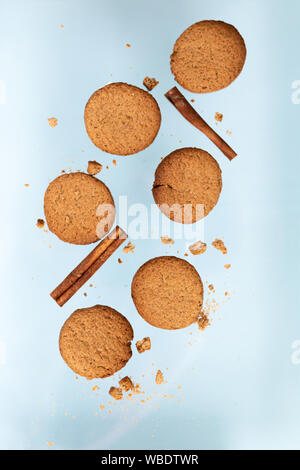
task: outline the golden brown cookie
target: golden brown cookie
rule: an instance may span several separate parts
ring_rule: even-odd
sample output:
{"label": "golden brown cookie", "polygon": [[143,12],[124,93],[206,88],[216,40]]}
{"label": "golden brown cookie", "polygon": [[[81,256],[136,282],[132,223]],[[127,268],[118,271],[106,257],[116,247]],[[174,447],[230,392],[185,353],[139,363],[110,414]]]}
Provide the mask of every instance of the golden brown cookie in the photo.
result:
{"label": "golden brown cookie", "polygon": [[202,93],[206,93],[216,91],[224,88],[231,84],[242,71],[245,62],[247,50],[243,38],[234,26],[221,21],[202,21],[192,25],[184,31],[175,43],[171,57],[171,70],[174,75],[177,82],[186,89],[193,92]]}
{"label": "golden brown cookie", "polygon": [[113,199],[109,190],[103,182],[92,176],[80,172],[76,173],[63,174],[50,183],[46,191],[44,201],[44,211],[49,229],[65,242],[82,245],[92,243],[103,237],[111,229],[115,216],[115,208]]}
{"label": "golden brown cookie", "polygon": [[61,330],[59,340],[59,346],[60,352],[64,360],[71,369],[76,373],[89,379],[96,378],[104,378],[112,375],[124,367],[132,355],[131,344],[133,337],[133,331],[131,325],[125,317],[111,307],[97,305],[93,307],[78,309],[66,320]]}
{"label": "golden brown cookie", "polygon": [[102,150],[109,153],[119,155],[129,155],[134,154],[146,148],[152,143],[156,136],[160,127],[161,119],[160,110],[156,101],[149,93],[137,87],[123,83],[112,83],[94,92],[86,104],[84,116],[85,124],[87,132],[90,138],[95,145]]}
{"label": "golden brown cookie", "polygon": [[176,257],[166,256],[162,256],[150,260],[141,266],[133,278],[131,289],[132,297],[135,305],[139,313],[147,322],[156,327],[170,330],[184,328],[197,321],[201,313],[203,301],[203,285],[200,277],[197,271],[191,264],[184,260]]}
{"label": "golden brown cookie", "polygon": [[222,186],[222,179],[220,167],[215,159],[206,151],[195,148],[183,148],[174,151],[164,158],[156,169],[152,192],[156,203],[164,214],[172,220],[178,222],[187,224],[196,222],[206,216],[214,207],[218,201]]}

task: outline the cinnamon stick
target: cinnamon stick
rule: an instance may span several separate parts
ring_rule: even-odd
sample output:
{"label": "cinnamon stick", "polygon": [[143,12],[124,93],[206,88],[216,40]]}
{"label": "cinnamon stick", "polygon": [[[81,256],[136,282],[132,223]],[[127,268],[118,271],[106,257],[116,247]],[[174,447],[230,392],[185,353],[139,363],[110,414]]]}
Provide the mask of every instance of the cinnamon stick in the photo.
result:
{"label": "cinnamon stick", "polygon": [[165,94],[166,97],[187,120],[206,135],[224,154],[230,161],[237,156],[237,153],[215,132],[204,120],[195,110],[187,100],[177,88],[178,87],[174,87]]}
{"label": "cinnamon stick", "polygon": [[105,262],[124,241],[127,237],[127,235],[118,225],[112,232],[95,247],[92,251],[68,276],[51,292],[50,296],[56,301],[59,306],[63,306],[92,276]]}

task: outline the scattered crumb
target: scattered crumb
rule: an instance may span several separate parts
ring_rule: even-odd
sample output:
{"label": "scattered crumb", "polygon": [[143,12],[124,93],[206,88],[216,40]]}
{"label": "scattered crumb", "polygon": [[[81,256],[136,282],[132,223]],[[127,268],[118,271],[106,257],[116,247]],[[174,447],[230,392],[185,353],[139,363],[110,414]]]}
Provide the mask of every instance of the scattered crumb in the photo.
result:
{"label": "scattered crumb", "polygon": [[85,296],[87,296],[87,293],[85,292],[82,294]]}
{"label": "scattered crumb", "polygon": [[208,285],[209,290],[213,291],[214,289],[214,288],[213,284],[209,284],[211,285]]}
{"label": "scattered crumb", "polygon": [[216,239],[212,242],[212,246],[223,253],[223,254],[227,254],[227,250],[226,246],[225,246],[223,241],[219,239]]}
{"label": "scattered crumb", "polygon": [[61,29],[64,29],[64,25],[62,23],[60,26]]}
{"label": "scattered crumb", "polygon": [[107,165],[106,164],[106,169],[109,170],[109,166]]}
{"label": "scattered crumb", "polygon": [[223,118],[223,114],[222,114],[218,112],[216,112],[215,115],[215,120],[219,122],[222,122]]}
{"label": "scattered crumb", "polygon": [[58,122],[57,118],[53,118],[55,117],[51,118],[48,118],[48,121],[51,128],[53,128],[57,126]]}
{"label": "scattered crumb", "polygon": [[186,253],[183,255],[186,257],[188,257],[188,254]]}
{"label": "scattered crumb", "polygon": [[121,400],[123,397],[122,388],[115,387],[111,387],[109,391],[109,394],[116,400]]}
{"label": "scattered crumb", "polygon": [[151,78],[147,76],[146,76],[143,81],[143,85],[150,91],[160,82],[155,79],[156,78]]}
{"label": "scattered crumb", "polygon": [[50,446],[51,447],[53,447],[53,443],[50,441],[46,441],[46,444]]}
{"label": "scattered crumb", "polygon": [[231,131],[227,130],[226,129],[226,134],[231,135],[233,133]]}
{"label": "scattered crumb", "polygon": [[141,340],[136,342],[136,347],[138,352],[141,353],[145,352],[146,350],[150,350],[151,348],[151,342],[150,337],[146,337]]}
{"label": "scattered crumb", "polygon": [[207,248],[207,244],[201,241],[198,241],[189,246],[189,251],[194,255],[199,255],[203,254],[206,250]]}
{"label": "scattered crumb", "polygon": [[196,101],[193,99],[191,99],[191,102],[194,103]]}
{"label": "scattered crumb", "polygon": [[126,253],[130,253],[128,252],[134,253],[135,245],[134,246],[131,242],[127,242],[129,243],[123,248],[123,252]]}
{"label": "scattered crumb", "polygon": [[118,263],[121,264],[122,264],[122,261],[119,257],[118,259]]}
{"label": "scattered crumb", "polygon": [[37,226],[39,228],[43,228],[45,224],[45,221],[42,219],[37,219],[36,227]]}
{"label": "scattered crumb", "polygon": [[112,161],[113,165],[116,166],[117,166],[117,163],[115,159],[113,160]]}
{"label": "scattered crumb", "polygon": [[126,46],[128,48],[132,47],[130,46],[132,45],[127,43]]}
{"label": "scattered crumb", "polygon": [[99,407],[102,411],[105,407],[104,405],[100,405]]}
{"label": "scattered crumb", "polygon": [[161,236],[161,242],[164,244],[169,244],[167,245],[174,244],[174,240],[170,238],[169,238],[166,236]]}
{"label": "scattered crumb", "polygon": [[130,391],[128,390],[133,390],[134,388],[133,382],[131,380],[128,376],[126,376],[120,380],[119,383],[120,387],[126,392]]}
{"label": "scattered crumb", "polygon": [[224,266],[225,269],[230,269],[231,268],[231,264],[227,264],[225,265]]}
{"label": "scattered crumb", "polygon": [[29,187],[29,184],[25,183],[27,184],[24,184],[25,187]]}
{"label": "scattered crumb", "polygon": [[156,374],[156,376],[155,380],[156,384],[160,384],[164,383],[164,378],[162,373],[161,370],[158,370]]}
{"label": "scattered crumb", "polygon": [[97,390],[99,390],[99,388],[96,384],[92,389],[93,392]]}
{"label": "scattered crumb", "polygon": [[204,331],[210,324],[210,322],[207,316],[203,314],[198,320],[198,326],[199,330]]}
{"label": "scattered crumb", "polygon": [[88,164],[87,172],[91,175],[95,175],[99,173],[102,169],[102,165],[96,161],[89,161]]}

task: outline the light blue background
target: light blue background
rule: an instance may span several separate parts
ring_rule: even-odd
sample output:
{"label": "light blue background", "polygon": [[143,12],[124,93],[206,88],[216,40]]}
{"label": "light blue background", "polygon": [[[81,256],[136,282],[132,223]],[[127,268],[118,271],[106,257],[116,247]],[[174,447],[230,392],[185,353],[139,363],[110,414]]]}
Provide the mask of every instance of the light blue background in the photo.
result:
{"label": "light blue background", "polygon": [[[0,5],[0,79],[6,83],[6,104],[0,104],[1,198],[1,293],[0,340],[6,349],[6,361],[0,367],[0,447],[4,449],[49,449],[45,441],[52,441],[55,449],[207,449],[300,448],[300,367],[291,362],[293,341],[300,339],[299,304],[299,106],[292,104],[292,82],[300,78],[299,50],[300,32],[299,24],[300,4],[298,0],[285,0],[85,1],[2,1]],[[137,240],[135,254],[120,253],[112,257],[91,281],[97,288],[85,287],[60,310],[48,294],[92,248],[63,244],[54,235],[35,228],[36,219],[43,216],[43,196],[48,183],[64,169],[86,170],[88,160],[96,160],[110,167],[99,175],[110,188],[115,199],[126,193],[130,202],[152,203],[151,189],[154,171],[161,158],[180,146],[198,146],[213,154],[222,168],[224,188],[218,205],[205,221],[205,240],[209,243],[216,237],[223,237],[230,253],[225,257],[211,247],[203,256],[186,258],[199,270],[205,284],[212,282],[222,305],[212,317],[212,326],[202,333],[194,326],[185,330],[172,332],[154,329],[138,316],[130,297],[130,282],[137,268],[149,258],[163,254],[185,255],[185,241],[178,241],[170,249],[157,240]],[[244,37],[248,53],[243,73],[229,88],[216,93],[202,96],[183,91],[207,121],[214,125],[214,112],[222,112],[225,120],[216,128],[240,154],[231,164],[208,139],[185,121],[164,97],[164,93],[175,84],[169,68],[169,57],[175,40],[187,26],[202,19],[220,19],[235,25]],[[100,303],[113,306],[128,317],[134,327],[135,341],[149,334],[152,340],[152,350],[138,356],[134,346],[133,357],[120,375],[131,375],[146,392],[133,402],[125,401],[109,405],[108,388],[117,383],[118,376],[102,381],[77,380],[58,354],[58,337],[61,326],[74,309]],[[162,127],[153,145],[135,157],[117,157],[117,168],[112,165],[112,157],[93,146],[85,132],[83,118],[84,105],[93,91],[111,81],[122,81],[140,86],[145,75],[155,76],[160,82],[153,92],[162,111]],[[153,371],[163,369],[167,384],[155,386]],[[47,117],[58,117],[58,126],[51,130]],[[225,289],[231,293],[231,300],[223,302]],[[232,270],[225,271],[224,263],[232,263]],[[91,392],[96,383],[101,389],[97,392]],[[146,405],[139,400],[151,396]],[[118,255],[125,262],[117,264]]]}

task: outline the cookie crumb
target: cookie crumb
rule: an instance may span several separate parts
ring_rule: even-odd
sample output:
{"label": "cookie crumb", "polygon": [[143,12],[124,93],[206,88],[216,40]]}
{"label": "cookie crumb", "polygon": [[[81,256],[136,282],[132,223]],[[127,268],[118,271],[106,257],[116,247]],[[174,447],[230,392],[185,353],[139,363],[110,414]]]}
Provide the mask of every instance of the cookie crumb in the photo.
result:
{"label": "cookie crumb", "polygon": [[25,187],[29,187],[29,184],[25,183],[27,184],[24,184]]}
{"label": "cookie crumb", "polygon": [[45,221],[42,219],[37,219],[36,227],[37,226],[39,228],[43,228],[45,224]]}
{"label": "cookie crumb", "polygon": [[130,253],[128,252],[134,253],[135,245],[134,246],[131,242],[127,242],[129,243],[123,248],[123,252],[126,253]]}
{"label": "cookie crumb", "polygon": [[112,162],[114,166],[117,166],[117,163],[115,159],[113,159]]}
{"label": "cookie crumb", "polygon": [[191,99],[191,102],[194,103],[196,101],[193,99]]}
{"label": "cookie crumb", "polygon": [[51,128],[53,128],[57,126],[58,122],[57,118],[53,118],[55,117],[51,118],[48,118],[48,121]]}
{"label": "cookie crumb", "polygon": [[230,269],[231,268],[231,264],[227,264],[225,265],[224,266],[225,269]]}
{"label": "cookie crumb", "polygon": [[132,47],[130,46],[132,45],[127,43],[126,46],[128,48]]}
{"label": "cookie crumb", "polygon": [[209,290],[212,291],[214,290],[214,288],[213,284],[209,284],[211,285],[208,285]]}
{"label": "cookie crumb", "polygon": [[91,175],[95,175],[99,173],[102,169],[102,165],[96,161],[89,161],[88,164],[87,172]]}
{"label": "cookie crumb", "polygon": [[64,29],[64,25],[62,23],[60,26],[61,29]]}
{"label": "cookie crumb", "polygon": [[204,331],[210,324],[210,322],[207,316],[203,314],[202,317],[199,318],[198,321],[197,320],[199,330]]}
{"label": "cookie crumb", "polygon": [[136,347],[138,352],[141,353],[145,352],[146,350],[150,350],[151,348],[151,342],[150,337],[146,337],[141,340],[136,342]]}
{"label": "cookie crumb", "polygon": [[226,134],[231,135],[232,135],[232,132],[228,130],[226,130]]}
{"label": "cookie crumb", "polygon": [[96,384],[92,389],[93,392],[97,390],[99,390],[99,388]]}
{"label": "cookie crumb", "polygon": [[194,255],[199,255],[203,254],[206,250],[207,248],[207,244],[201,241],[198,241],[189,246],[189,251]]}
{"label": "cookie crumb", "polygon": [[146,76],[143,81],[143,85],[150,91],[156,86],[158,85],[159,81],[158,82],[155,78],[151,78],[147,76]]}
{"label": "cookie crumb", "polygon": [[53,443],[50,441],[46,441],[46,444],[50,446],[51,447],[53,447]]}
{"label": "cookie crumb", "polygon": [[216,112],[215,115],[215,120],[219,122],[222,122],[223,118],[223,114],[218,112]]}
{"label": "cookie crumb", "polygon": [[133,390],[134,386],[132,381],[131,380],[128,376],[124,376],[119,382],[120,387],[126,392],[130,391],[128,390]]}
{"label": "cookie crumb", "polygon": [[119,257],[118,259],[118,263],[121,264],[122,264],[122,261]]}
{"label": "cookie crumb", "polygon": [[166,236],[161,236],[161,241],[163,244],[167,244],[169,245],[174,244],[174,240],[173,239]]}
{"label": "cookie crumb", "polygon": [[111,387],[109,391],[109,394],[116,400],[121,400],[123,397],[122,388],[115,387]]}
{"label": "cookie crumb", "polygon": [[223,253],[223,254],[227,254],[227,249],[223,241],[219,239],[216,239],[212,242],[212,246]]}
{"label": "cookie crumb", "polygon": [[155,380],[156,384],[160,384],[164,383],[164,378],[162,373],[161,370],[158,370],[156,374],[156,376]]}

